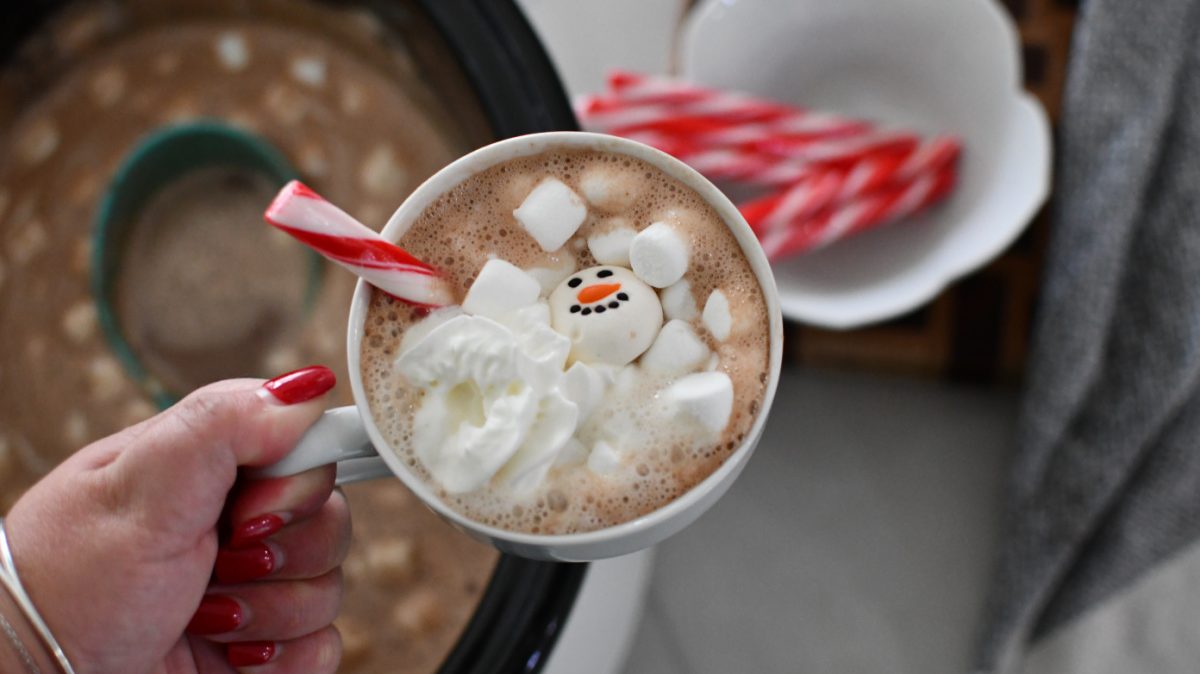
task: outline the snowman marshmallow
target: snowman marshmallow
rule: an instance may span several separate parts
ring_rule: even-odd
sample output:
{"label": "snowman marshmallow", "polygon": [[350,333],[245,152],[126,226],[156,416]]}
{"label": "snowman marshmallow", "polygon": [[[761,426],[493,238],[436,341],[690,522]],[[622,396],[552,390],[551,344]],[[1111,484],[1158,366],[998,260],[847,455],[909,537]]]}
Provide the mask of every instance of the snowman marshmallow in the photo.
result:
{"label": "snowman marshmallow", "polygon": [[663,322],[662,306],[655,290],[641,280],[629,269],[617,266],[603,265],[586,269],[572,274],[555,289],[549,298],[553,328],[570,339],[572,343],[570,358],[574,361],[622,366],[630,363],[648,349],[658,334]]}

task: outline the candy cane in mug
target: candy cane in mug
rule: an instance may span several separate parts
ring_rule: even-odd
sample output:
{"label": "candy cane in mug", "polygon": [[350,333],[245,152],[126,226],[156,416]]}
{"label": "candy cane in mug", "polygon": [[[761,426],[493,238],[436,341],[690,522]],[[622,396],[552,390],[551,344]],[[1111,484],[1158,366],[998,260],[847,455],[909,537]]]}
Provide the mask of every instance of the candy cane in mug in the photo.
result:
{"label": "candy cane in mug", "polygon": [[402,301],[422,307],[438,307],[453,304],[455,300],[450,286],[435,269],[382,237],[298,181],[293,180],[282,189],[263,216],[267,222],[292,236],[332,261],[344,267],[377,288]]}

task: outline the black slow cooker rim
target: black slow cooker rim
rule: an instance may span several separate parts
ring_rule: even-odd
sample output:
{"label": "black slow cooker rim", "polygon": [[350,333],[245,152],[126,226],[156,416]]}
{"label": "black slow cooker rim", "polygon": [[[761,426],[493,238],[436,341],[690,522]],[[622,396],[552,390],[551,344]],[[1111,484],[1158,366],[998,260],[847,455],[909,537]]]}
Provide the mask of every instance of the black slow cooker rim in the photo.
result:
{"label": "black slow cooker rim", "polygon": [[579,126],[560,78],[541,41],[513,0],[421,0],[421,4],[442,32],[479,98],[497,139],[544,131],[579,130]]}
{"label": "black slow cooker rim", "polygon": [[[517,6],[510,0],[419,0],[419,4],[438,28],[475,91],[496,139],[551,130],[579,130],[563,85],[542,44]],[[439,674],[534,673],[542,671],[572,611],[589,565],[536,561],[502,554],[474,613],[441,667]],[[32,33],[66,0],[31,0],[9,9],[6,22],[0,22],[0,63],[9,60],[24,38]]]}

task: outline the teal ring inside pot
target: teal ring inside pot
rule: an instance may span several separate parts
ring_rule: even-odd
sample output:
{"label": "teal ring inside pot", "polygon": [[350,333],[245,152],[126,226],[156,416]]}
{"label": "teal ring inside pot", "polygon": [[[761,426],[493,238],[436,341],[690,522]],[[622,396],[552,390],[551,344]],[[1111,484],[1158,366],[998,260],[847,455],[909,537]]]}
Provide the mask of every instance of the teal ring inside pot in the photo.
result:
{"label": "teal ring inside pot", "polygon": [[[116,172],[102,198],[92,236],[91,285],[101,328],[112,350],[127,372],[161,409],[177,401],[176,392],[166,391],[153,380],[123,335],[113,304],[117,273],[120,268],[128,227],[146,204],[160,189],[190,172],[216,166],[229,166],[256,171],[267,176],[280,186],[300,176],[279,151],[262,138],[219,122],[203,120],[159,129],[147,135],[135,145]],[[319,256],[312,252],[305,298],[305,309],[311,308],[318,289],[323,266]]]}

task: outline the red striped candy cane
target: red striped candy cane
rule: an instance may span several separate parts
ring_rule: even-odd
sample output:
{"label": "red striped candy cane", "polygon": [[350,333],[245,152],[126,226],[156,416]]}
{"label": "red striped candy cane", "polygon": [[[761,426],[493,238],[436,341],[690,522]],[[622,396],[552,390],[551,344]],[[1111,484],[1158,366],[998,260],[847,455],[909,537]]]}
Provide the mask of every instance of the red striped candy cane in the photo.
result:
{"label": "red striped candy cane", "polygon": [[740,205],[740,211],[760,238],[770,232],[789,228],[791,224],[812,216],[822,209],[839,202],[846,201],[888,186],[910,182],[920,175],[930,174],[955,163],[961,151],[961,143],[956,137],[943,136],[930,139],[908,153],[880,153],[869,156],[843,170],[817,172],[774,194]]}
{"label": "red striped candy cane", "polygon": [[677,133],[686,130],[716,131],[727,128],[752,123],[778,126],[771,133],[801,133],[812,136],[846,135],[863,131],[870,126],[863,122],[816,112],[735,92],[719,91],[679,81],[645,76],[625,71],[616,71],[609,77],[610,93],[583,97],[576,102],[577,114],[586,129],[622,135],[638,131],[659,131]]}
{"label": "red striped candy cane", "polygon": [[920,176],[910,183],[888,187],[839,204],[829,206],[816,215],[793,222],[790,227],[771,230],[763,235],[761,243],[769,259],[776,260],[802,252],[814,250],[856,233],[884,225],[914,214],[940,201],[951,191],[957,178],[953,166],[946,166],[936,172]]}
{"label": "red striped candy cane", "polygon": [[756,149],[708,147],[698,140],[646,131],[631,133],[626,137],[652,146],[678,158],[713,180],[742,182],[765,187],[787,186],[833,169],[848,169],[867,159],[881,159],[895,155],[906,156],[914,152],[920,144],[920,139],[911,133],[873,132],[845,138],[830,138],[797,144],[785,157],[775,151],[766,152]]}
{"label": "red striped candy cane", "polygon": [[292,236],[332,261],[344,267],[377,288],[402,301],[422,307],[439,307],[455,303],[454,295],[448,282],[433,268],[382,237],[298,181],[292,180],[281,190],[263,216],[268,223]]}

